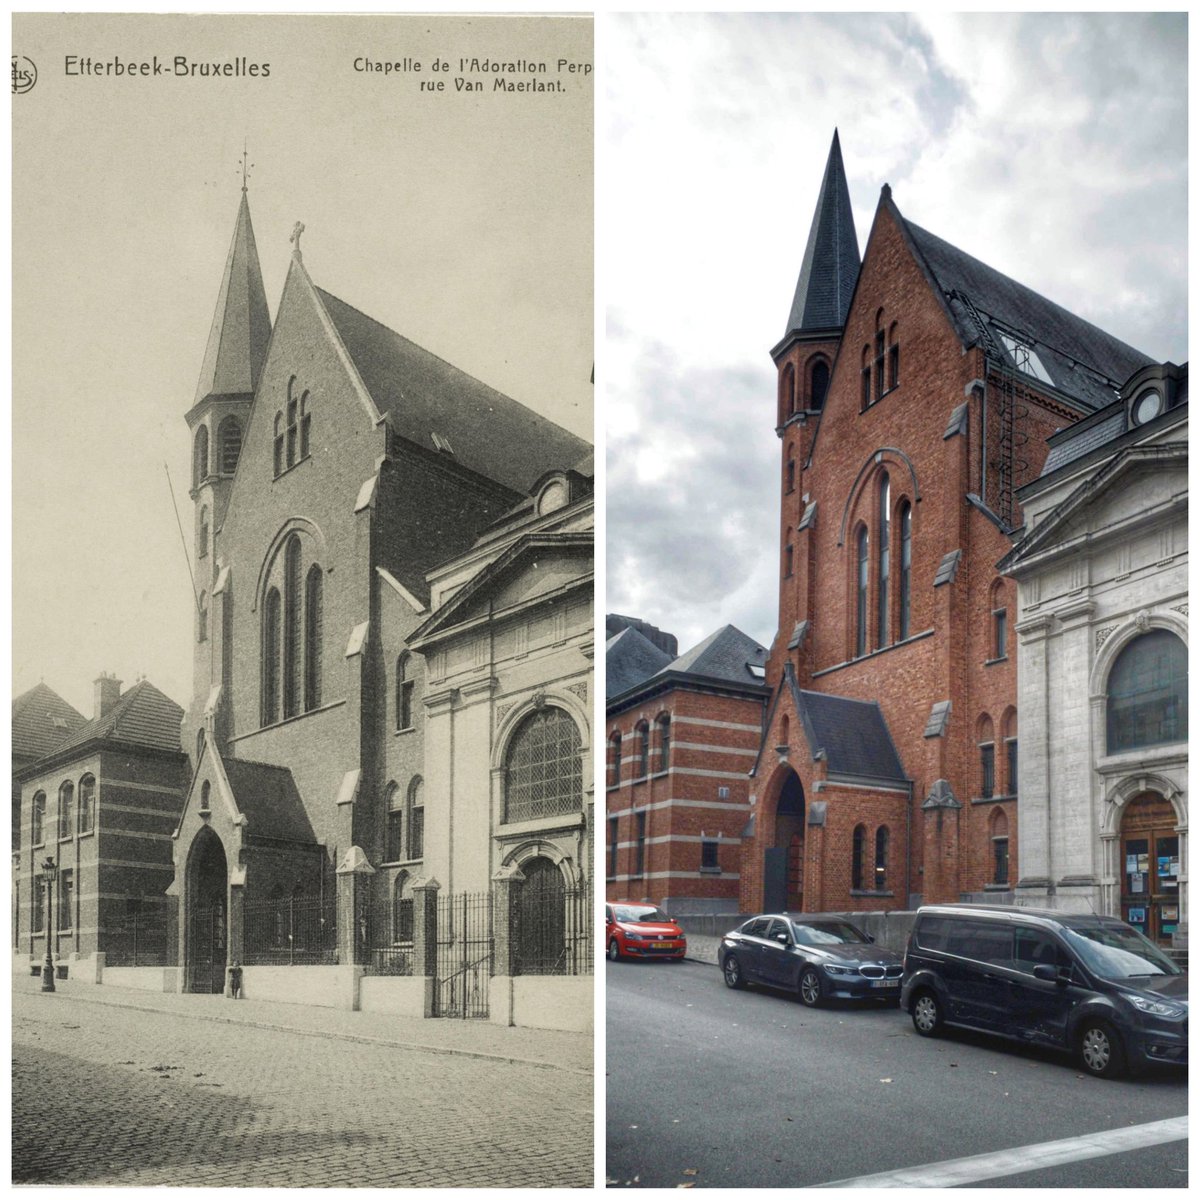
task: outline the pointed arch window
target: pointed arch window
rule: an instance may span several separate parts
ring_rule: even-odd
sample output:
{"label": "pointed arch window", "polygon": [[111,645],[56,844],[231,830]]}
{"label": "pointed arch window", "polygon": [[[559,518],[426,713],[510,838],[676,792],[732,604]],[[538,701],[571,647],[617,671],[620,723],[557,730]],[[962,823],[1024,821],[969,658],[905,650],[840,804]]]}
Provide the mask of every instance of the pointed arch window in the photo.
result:
{"label": "pointed arch window", "polygon": [[862,824],[855,827],[852,837],[852,856],[851,889],[857,891],[861,891],[863,887],[863,865],[866,830]]}
{"label": "pointed arch window", "polygon": [[193,487],[198,487],[206,479],[209,473],[209,433],[206,425],[202,424],[197,429],[194,444]]}
{"label": "pointed arch window", "polygon": [[504,794],[504,821],[508,823],[561,815],[581,811],[583,803],[583,783],[580,734],[575,722],[565,710],[550,705],[533,712],[523,720],[513,735],[505,757]]}
{"label": "pointed arch window", "polygon": [[865,345],[862,352],[860,408],[865,411],[872,404],[871,388],[870,345]]}
{"label": "pointed arch window", "polygon": [[1007,885],[1009,881],[1009,828],[1006,814],[1001,810],[997,810],[993,815],[991,823],[991,833],[993,868],[993,883],[997,885]]}
{"label": "pointed arch window", "polygon": [[400,944],[411,943],[414,939],[414,903],[411,893],[411,880],[407,871],[400,871],[394,883],[393,908],[393,941]]}
{"label": "pointed arch window", "polygon": [[403,842],[404,822],[404,798],[397,785],[393,783],[389,786],[387,796],[388,805],[386,835],[385,862],[401,862],[404,857]]}
{"label": "pointed arch window", "polygon": [[900,363],[897,324],[893,322],[889,330],[888,339],[888,391],[898,386],[899,382]]}
{"label": "pointed arch window", "polygon": [[830,379],[830,370],[828,364],[822,359],[818,359],[812,369],[809,408],[813,411],[822,411],[828,390]]}
{"label": "pointed arch window", "polygon": [[868,530],[864,527],[859,530],[857,541],[856,599],[856,636],[855,655],[860,658],[867,652],[869,548]]}
{"label": "pointed arch window", "polygon": [[876,830],[875,843],[875,860],[873,886],[875,891],[887,891],[889,839],[889,830],[887,826],[881,826]]}
{"label": "pointed arch window", "polygon": [[298,428],[298,400],[291,395],[291,383],[289,383],[289,396],[286,408],[286,467],[291,468],[297,460],[296,456]]}
{"label": "pointed arch window", "polygon": [[786,492],[791,493],[795,490],[795,460],[791,450],[789,447],[786,469]]}
{"label": "pointed arch window", "polygon": [[880,475],[878,541],[877,645],[881,649],[889,644],[889,620],[888,599],[890,564],[890,480],[886,471]]}
{"label": "pointed arch window", "polygon": [[322,613],[322,571],[320,565],[314,563],[309,568],[305,583],[305,604],[304,709],[310,711],[320,706],[321,699]]}
{"label": "pointed arch window", "polygon": [[424,825],[423,780],[417,775],[410,784],[408,791],[409,837],[408,856],[410,860],[421,860],[424,856]]}
{"label": "pointed arch window", "polygon": [[413,700],[415,681],[411,673],[412,669],[411,656],[407,651],[398,656],[396,667],[396,730],[405,730],[413,728]]}
{"label": "pointed arch window", "polygon": [[277,478],[283,471],[284,439],[283,416],[281,411],[276,413],[274,423],[274,474]]}
{"label": "pointed arch window", "polygon": [[299,456],[301,460],[309,457],[310,453],[311,425],[311,412],[309,408],[309,392],[305,391],[300,398],[299,421],[299,431],[300,445]]}
{"label": "pointed arch window", "polygon": [[236,417],[228,416],[222,422],[219,428],[220,460],[220,470],[223,475],[234,475],[239,460],[242,441],[242,431],[240,423]]}
{"label": "pointed arch window", "polygon": [[991,799],[995,794],[995,753],[994,728],[990,717],[985,715],[979,720],[977,737],[980,756],[980,799]]}
{"label": "pointed arch window", "polygon": [[285,551],[284,572],[284,628],[283,651],[284,662],[283,697],[283,714],[285,719],[297,715],[299,709],[300,691],[301,641],[301,551],[299,537],[294,534],[288,540]]}
{"label": "pointed arch window", "polygon": [[901,506],[899,514],[900,536],[899,588],[898,605],[898,636],[901,641],[907,639],[911,631],[911,578],[912,556],[912,507],[906,500]]}
{"label": "pointed arch window", "polygon": [[268,590],[264,606],[263,623],[263,650],[262,725],[268,725],[278,720],[281,676],[281,597],[278,589],[273,587]]}
{"label": "pointed arch window", "polygon": [[784,574],[785,578],[789,578],[793,575],[794,565],[794,549],[791,540],[791,529],[789,528],[787,532],[787,543],[785,547],[784,558]]}
{"label": "pointed arch window", "polygon": [[780,424],[782,424],[795,413],[796,408],[795,399],[795,372],[793,364],[789,363],[784,368],[780,377]]}
{"label": "pointed arch window", "polygon": [[875,333],[875,361],[874,365],[875,375],[874,400],[879,401],[884,393],[885,332],[881,329]]}
{"label": "pointed arch window", "polygon": [[208,640],[208,593],[202,590],[198,598],[197,629],[197,640],[202,643]]}

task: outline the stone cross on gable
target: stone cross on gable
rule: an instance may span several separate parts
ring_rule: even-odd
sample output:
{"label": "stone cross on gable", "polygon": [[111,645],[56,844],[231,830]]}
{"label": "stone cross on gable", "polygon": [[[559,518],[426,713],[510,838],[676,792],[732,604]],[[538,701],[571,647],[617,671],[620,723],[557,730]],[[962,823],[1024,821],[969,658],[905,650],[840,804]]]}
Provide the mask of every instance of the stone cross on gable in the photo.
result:
{"label": "stone cross on gable", "polygon": [[293,253],[297,258],[301,258],[300,242],[300,238],[305,229],[304,223],[297,221],[289,240],[293,245]]}

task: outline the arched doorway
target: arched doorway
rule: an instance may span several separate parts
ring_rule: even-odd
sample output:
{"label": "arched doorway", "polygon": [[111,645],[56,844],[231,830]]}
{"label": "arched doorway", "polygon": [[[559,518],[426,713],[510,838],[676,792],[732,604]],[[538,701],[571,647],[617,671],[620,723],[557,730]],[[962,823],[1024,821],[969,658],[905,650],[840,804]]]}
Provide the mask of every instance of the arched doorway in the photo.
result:
{"label": "arched doorway", "polygon": [[1121,819],[1120,844],[1121,916],[1155,942],[1170,944],[1180,919],[1179,875],[1180,871],[1179,839],[1176,813],[1170,802],[1157,792],[1143,792],[1133,798],[1126,806]]}
{"label": "arched doorway", "polygon": [[228,874],[226,855],[219,837],[209,828],[203,828],[197,836],[190,854],[187,894],[186,991],[217,994],[224,990],[227,953],[227,896]]}
{"label": "arched doorway", "polygon": [[565,904],[565,885],[562,873],[554,862],[545,857],[538,856],[521,863],[520,868],[525,878],[516,903],[517,956],[522,974],[552,974],[561,972],[566,951]]}
{"label": "arched doorway", "polygon": [[786,777],[780,790],[776,807],[774,844],[764,850],[764,909],[770,912],[803,911],[804,820],[805,808],[803,785],[794,770],[788,767]]}

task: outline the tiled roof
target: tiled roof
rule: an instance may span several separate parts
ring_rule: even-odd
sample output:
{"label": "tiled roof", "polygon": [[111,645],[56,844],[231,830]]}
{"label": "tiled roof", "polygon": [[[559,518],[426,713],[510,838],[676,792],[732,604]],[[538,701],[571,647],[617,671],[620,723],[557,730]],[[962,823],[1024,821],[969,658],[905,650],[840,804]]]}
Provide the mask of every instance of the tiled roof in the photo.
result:
{"label": "tiled roof", "polygon": [[1103,407],[1114,399],[1114,389],[1153,359],[925,230],[900,218],[948,303],[964,345],[980,340],[980,330],[969,309],[972,305],[984,318],[990,334],[998,346],[1001,333],[1029,337],[1054,386],[1090,410]]}
{"label": "tiled roof", "polygon": [[56,755],[98,739],[138,745],[152,749],[181,752],[180,729],[183,709],[149,682],[142,680],[125,691],[105,716],[88,722],[52,751]]}
{"label": "tiled roof", "polygon": [[524,495],[546,471],[570,468],[586,459],[591,449],[588,443],[469,375],[319,288],[317,293],[379,412],[390,414],[393,431],[430,452],[445,448],[453,461]]}
{"label": "tiled roof", "polygon": [[316,838],[290,769],[273,765],[223,757],[222,762],[239,811],[246,816],[248,832],[253,835],[306,844],[316,844]]}
{"label": "tiled roof", "polygon": [[[761,683],[768,653],[766,649],[732,625],[726,625],[668,665],[666,669],[674,673],[689,674],[711,679],[724,679],[741,683]],[[758,675],[750,669],[752,665],[760,669]]]}
{"label": "tiled roof", "polygon": [[73,733],[87,723],[87,719],[44,683],[40,683],[12,700],[12,754],[14,758],[37,759],[49,753]]}
{"label": "tiled roof", "polygon": [[835,130],[791,308],[786,332],[839,328],[844,325],[861,264],[838,134]]}
{"label": "tiled roof", "polygon": [[878,703],[854,700],[844,697],[801,690],[796,686],[794,676],[789,670],[788,677],[797,710],[801,717],[812,753],[823,752],[831,775],[873,779],[903,784],[907,779]]}
{"label": "tiled roof", "polygon": [[1127,420],[1124,406],[1120,404],[1111,415],[1095,424],[1090,424],[1076,435],[1051,447],[1041,474],[1046,475],[1121,436],[1126,430]]}
{"label": "tiled roof", "polygon": [[634,627],[626,627],[609,639],[606,645],[605,663],[606,671],[606,697],[622,694],[657,673],[671,661],[669,655],[653,644]]}

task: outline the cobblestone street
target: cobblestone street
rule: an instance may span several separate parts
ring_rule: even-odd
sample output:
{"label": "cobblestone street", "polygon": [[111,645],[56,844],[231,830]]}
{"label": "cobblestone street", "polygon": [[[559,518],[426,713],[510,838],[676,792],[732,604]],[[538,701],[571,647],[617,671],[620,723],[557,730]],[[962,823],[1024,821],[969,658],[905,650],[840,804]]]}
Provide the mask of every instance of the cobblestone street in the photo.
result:
{"label": "cobblestone street", "polygon": [[[13,994],[13,1182],[63,1185],[328,1186],[591,1186],[593,1151],[592,1075],[574,1060],[568,1068],[338,1035],[331,1024],[353,1029],[357,1014],[327,1013],[324,1021],[303,1013],[312,1029],[275,1029],[227,1017],[233,1006],[214,997],[171,997],[174,1007],[193,1000],[192,1012],[156,1011],[130,992],[131,1007],[121,1007],[95,989],[45,996],[19,985]],[[496,1043],[509,1031],[493,1028]]]}

